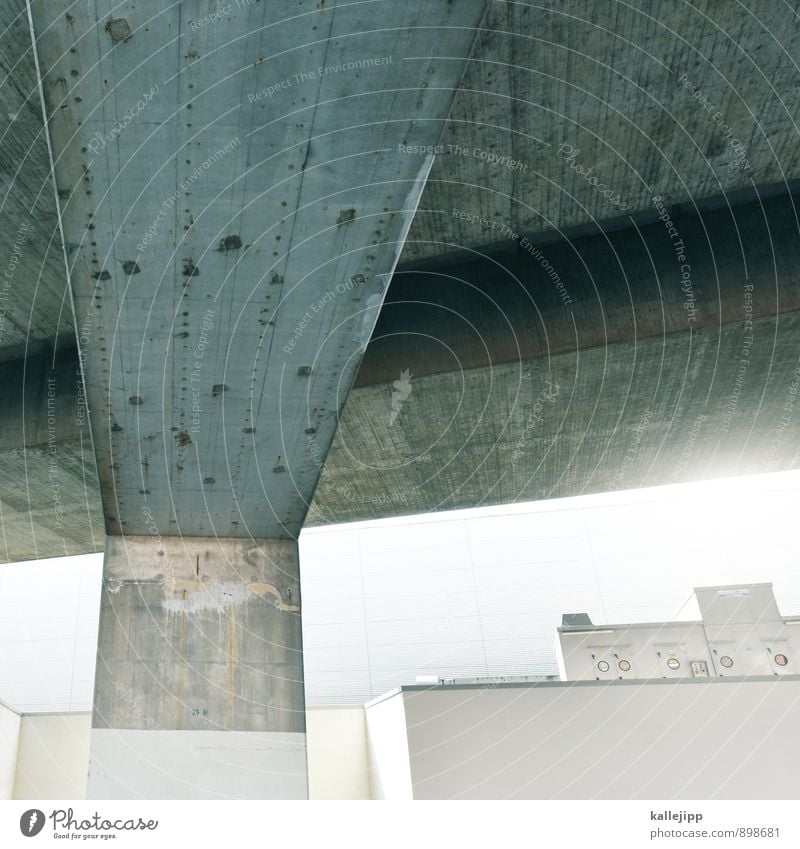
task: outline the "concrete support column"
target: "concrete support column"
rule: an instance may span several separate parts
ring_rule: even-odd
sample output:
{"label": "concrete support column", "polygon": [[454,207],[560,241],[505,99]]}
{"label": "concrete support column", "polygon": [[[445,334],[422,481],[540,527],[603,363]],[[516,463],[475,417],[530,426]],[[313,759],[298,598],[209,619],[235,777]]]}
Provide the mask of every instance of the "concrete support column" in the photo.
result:
{"label": "concrete support column", "polygon": [[307,797],[306,741],[298,558],[296,541],[161,537],[153,536],[108,537],[106,546],[87,798],[250,798],[290,799]]}

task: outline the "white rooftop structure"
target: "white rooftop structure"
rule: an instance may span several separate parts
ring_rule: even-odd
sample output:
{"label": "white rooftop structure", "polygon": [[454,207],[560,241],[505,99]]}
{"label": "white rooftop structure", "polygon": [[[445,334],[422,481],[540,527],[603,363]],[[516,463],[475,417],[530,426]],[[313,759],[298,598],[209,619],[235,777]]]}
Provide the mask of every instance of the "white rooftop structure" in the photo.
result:
{"label": "white rooftop structure", "polygon": [[799,617],[785,617],[780,614],[770,582],[722,586],[700,587],[694,589],[702,620],[635,624],[595,625],[587,613],[565,614],[558,632],[557,651],[562,679],[571,681],[657,678],[775,676],[800,673],[800,662],[793,646],[798,640]]}

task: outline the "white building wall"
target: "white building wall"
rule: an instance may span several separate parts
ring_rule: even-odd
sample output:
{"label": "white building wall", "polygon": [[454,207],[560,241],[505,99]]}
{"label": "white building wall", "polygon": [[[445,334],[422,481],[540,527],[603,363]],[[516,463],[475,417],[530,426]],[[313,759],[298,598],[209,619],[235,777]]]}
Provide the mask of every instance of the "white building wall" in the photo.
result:
{"label": "white building wall", "polygon": [[0,565],[0,699],[19,714],[64,713],[91,710],[95,667],[103,554],[30,561]]}
{"label": "white building wall", "polygon": [[370,768],[367,751],[367,734],[364,708],[360,706],[318,707],[306,711],[309,778],[309,795],[312,800],[337,799],[370,799]]}
{"label": "white building wall", "polygon": [[398,692],[374,701],[366,706],[366,718],[368,737],[368,746],[372,785],[372,798],[384,800],[409,800],[413,798],[409,754],[409,748],[403,695]]}
{"label": "white building wall", "polygon": [[800,677],[766,679],[718,679],[560,683],[535,686],[480,688],[446,687],[404,690],[403,696],[414,799],[797,799],[800,795],[800,734]]}
{"label": "white building wall", "polygon": [[13,789],[16,766],[20,720],[20,716],[0,703],[0,800],[7,800],[12,798]]}
{"label": "white building wall", "polygon": [[[786,614],[800,614],[800,541],[793,512],[800,496],[800,472],[627,492],[620,492],[500,507],[305,530],[300,539],[307,702],[311,705],[365,703],[424,674],[456,678],[511,675],[554,675],[559,672],[552,642],[564,613],[586,611],[596,623],[670,622],[700,619],[692,587],[772,581],[780,608]],[[738,514],[747,503],[747,528],[759,528],[759,534],[732,531],[731,516]]]}
{"label": "white building wall", "polygon": [[21,722],[16,775],[13,798],[37,800],[62,799],[85,799],[85,789],[88,770],[91,715],[87,713],[72,713],[52,715],[24,715]]}
{"label": "white building wall", "polygon": [[[89,760],[91,715],[86,713],[20,716],[0,706],[0,798],[13,798],[20,799],[84,799]],[[307,716],[309,789],[311,799],[370,799],[370,770],[367,749],[365,716],[363,706],[309,709]]]}

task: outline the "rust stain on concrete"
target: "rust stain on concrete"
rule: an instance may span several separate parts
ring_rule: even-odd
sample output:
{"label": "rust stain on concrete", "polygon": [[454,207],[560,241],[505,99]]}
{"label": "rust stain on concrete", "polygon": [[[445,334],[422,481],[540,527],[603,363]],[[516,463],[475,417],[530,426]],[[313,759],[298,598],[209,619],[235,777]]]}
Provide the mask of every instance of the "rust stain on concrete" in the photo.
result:
{"label": "rust stain on concrete", "polygon": [[175,578],[165,585],[165,599],[162,604],[166,610],[177,613],[196,613],[206,611],[215,611],[220,613],[248,602],[254,597],[266,598],[281,612],[300,612],[300,606],[286,602],[279,589],[274,584],[255,582],[246,584],[205,582],[198,576],[188,579]]}

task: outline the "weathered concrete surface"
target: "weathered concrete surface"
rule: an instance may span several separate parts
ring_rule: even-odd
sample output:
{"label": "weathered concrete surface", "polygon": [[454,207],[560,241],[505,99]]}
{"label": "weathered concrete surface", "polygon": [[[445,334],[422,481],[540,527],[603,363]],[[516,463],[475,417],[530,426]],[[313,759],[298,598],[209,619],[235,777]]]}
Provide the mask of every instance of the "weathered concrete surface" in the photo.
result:
{"label": "weathered concrete surface", "polygon": [[[680,270],[664,229],[641,227],[647,248],[636,233],[629,233],[603,247],[602,241],[586,240],[598,230],[630,226],[631,217],[640,224],[658,216],[652,194],[680,203],[687,214],[697,207],[740,205],[744,188],[758,185],[760,194],[798,178],[797,128],[794,120],[800,89],[797,83],[798,36],[778,6],[765,6],[743,17],[738,8],[705,2],[654,9],[650,3],[615,7],[611,13],[606,5],[560,2],[545,10],[514,3],[491,3],[461,90],[457,95],[442,144],[448,149],[438,156],[403,256],[403,276],[396,275],[375,341],[369,348],[359,376],[360,386],[383,387],[367,393],[358,388],[344,414],[351,436],[337,438],[329,464],[330,474],[341,469],[359,496],[337,496],[330,483],[319,488],[310,521],[321,521],[321,517],[366,518],[384,515],[388,505],[378,503],[391,489],[394,500],[405,499],[407,513],[438,504],[448,484],[457,485],[474,470],[458,468],[466,455],[440,441],[424,456],[419,445],[409,450],[395,445],[404,417],[420,394],[414,382],[427,374],[457,373],[462,369],[487,369],[496,364],[533,360],[540,356],[575,354],[585,348],[659,337],[679,330],[688,312],[681,303]],[[192,389],[162,399],[170,413],[162,422],[141,393],[144,403],[110,417],[102,413],[106,447],[103,457],[127,456],[131,430],[158,449],[146,452],[140,441],[135,458],[148,477],[157,464],[163,472],[158,485],[183,497],[202,490],[203,510],[212,488],[227,485],[232,476],[247,479],[246,504],[265,505],[258,476],[271,484],[275,476],[290,474],[272,471],[276,457],[259,469],[247,468],[246,458],[256,450],[272,453],[275,446],[261,444],[260,426],[254,434],[240,434],[253,399],[259,394],[273,408],[277,394],[265,384],[251,384],[252,375],[237,376],[237,391],[227,380],[229,365],[214,366],[214,377],[203,385],[202,412],[213,417],[225,404],[225,442],[231,451],[212,467],[196,458],[209,456],[208,444],[172,445],[167,437],[185,432],[187,401],[190,408]],[[695,339],[700,327],[736,321],[744,296],[735,290],[745,273],[758,280],[758,292],[752,300],[754,315],[766,316],[796,309],[795,209],[785,206],[783,214],[770,215],[768,227],[751,214],[746,227],[705,216],[712,231],[709,238],[690,223],[675,219],[689,251],[697,318],[692,327]],[[149,246],[145,257],[156,268],[126,278],[114,253],[98,243],[98,263],[108,264],[112,279],[97,282],[101,308],[93,301],[81,318],[98,313],[107,327],[106,313],[124,303],[124,322],[134,315],[127,306],[141,293],[141,281],[147,277],[142,303],[156,291],[172,286],[174,310],[161,311],[167,317],[135,339],[139,348],[164,347],[164,336],[174,331],[175,347],[195,342],[202,329],[203,302],[197,307],[196,293],[210,275],[224,283],[223,300],[244,272],[244,262],[228,261],[243,250],[211,251],[207,262],[225,258],[225,268],[210,267],[209,275],[196,259],[195,248],[234,233],[226,230],[207,239],[207,225],[190,221],[185,209],[203,208],[208,193],[204,178],[201,200],[197,201],[200,183],[193,183],[191,204],[174,203],[172,218],[162,221],[161,230],[180,247],[174,262],[160,254],[155,261]],[[754,409],[746,410],[740,400],[730,430],[720,438],[747,445],[748,462],[736,462],[735,471],[773,470],[796,467],[794,455],[788,448],[795,436],[794,412],[784,424],[784,406],[792,401],[793,378],[782,375],[787,397],[779,405],[781,391],[771,359],[759,360],[766,372],[749,367],[746,381]],[[472,276],[469,268],[448,269],[431,265],[423,276],[420,260],[460,249],[462,263],[470,251],[491,243],[495,252],[518,245],[526,232],[558,272],[573,303],[565,310],[551,278],[521,250],[518,257],[500,257],[502,268],[489,291],[484,285],[485,271]],[[252,68],[253,84],[232,93],[229,105],[254,107],[280,125],[286,110],[272,118],[275,108],[290,96],[296,110],[309,107],[309,80],[294,81],[292,67],[285,78],[273,73],[269,50],[264,62]],[[182,52],[170,42],[159,55],[174,56],[179,82],[175,103],[189,107],[189,74],[202,73],[195,65],[210,52],[197,49],[196,40],[217,37],[222,25],[234,32],[228,19],[194,29],[189,25],[211,9],[210,5],[184,3],[184,18],[166,28],[174,35],[181,34]],[[112,84],[75,104],[72,88],[85,83],[85,62],[63,77],[68,91],[47,95],[72,116],[87,104],[100,104],[90,119],[92,135],[100,121],[122,120],[146,89],[131,80],[119,85]],[[621,424],[630,419],[635,427],[648,410],[642,408],[638,417],[633,409],[625,371],[616,390],[611,375],[600,367],[593,377],[593,392],[586,397],[592,422],[582,445],[591,445],[613,430],[617,412],[624,409]],[[504,441],[520,430],[527,414],[509,429],[503,420],[491,427],[486,420],[501,409],[476,396],[472,408],[458,410],[469,430],[478,418],[484,442],[477,463],[498,450],[502,457]],[[400,493],[401,482],[374,470],[392,462],[398,454],[431,458],[418,461],[436,469],[447,467],[444,477],[424,484],[429,494],[414,503],[418,489]],[[241,323],[254,321],[258,309],[269,308],[237,294],[234,302],[244,305],[239,324],[233,319],[215,323],[212,333],[226,338],[225,354],[251,348],[251,362],[261,376],[263,356],[249,329],[246,340],[240,333]],[[164,185],[144,212],[127,218],[123,229],[145,233],[182,177],[206,158],[211,145],[190,154],[193,163],[182,170],[177,161],[157,177]],[[118,172],[134,142],[157,130],[156,103],[168,89],[162,89],[113,144],[98,151],[107,157],[111,174]],[[287,432],[287,442],[312,452],[308,460],[314,474],[322,461],[325,435],[331,431],[346,392],[342,391],[334,403],[324,403],[326,425],[319,424],[317,434]],[[736,383],[736,364],[720,360],[713,340],[702,369],[715,370],[714,392],[700,401],[725,410]],[[626,464],[624,479],[629,485],[673,479],[670,441],[658,450],[659,461],[644,475],[633,475],[621,441],[616,455],[606,452],[603,462]],[[154,25],[147,24],[141,33],[134,29],[130,41],[115,41],[101,26],[98,35],[110,52],[104,60],[134,66],[124,55],[133,48],[151,57]],[[390,431],[385,432],[382,415],[391,416],[392,385],[406,368],[411,372],[412,392]],[[212,498],[210,516],[204,512],[203,521],[245,534],[236,499],[218,510]],[[103,195],[99,182],[81,191],[93,191],[90,197],[69,193],[84,175],[60,185],[67,211]],[[781,320],[778,324],[774,360],[793,361],[791,327]],[[91,332],[109,362],[119,363],[119,345],[113,329],[107,334]],[[118,388],[138,379],[139,361],[122,364],[109,383]],[[676,363],[663,359],[663,373],[685,369],[689,342],[682,347],[671,341],[669,351],[678,351]],[[172,348],[162,373],[189,376],[178,385],[192,387],[191,371],[185,373]],[[381,73],[380,68],[361,69],[361,82],[349,76],[346,81],[357,94]],[[707,468],[730,472],[711,458],[697,454],[690,468],[698,473]],[[594,169],[591,174],[621,198],[615,205],[578,168]],[[69,255],[85,257],[95,238],[82,233]],[[247,94],[257,93],[288,78],[290,87],[269,92],[254,104],[246,103]],[[141,480],[138,488],[119,492],[124,504],[137,503],[146,487]],[[361,409],[378,429],[364,434],[353,424]],[[453,208],[496,222],[495,227],[453,217]],[[200,267],[200,277],[183,278],[181,259],[190,258]],[[510,388],[499,391],[500,372],[492,374],[493,390],[514,397],[519,379],[515,371]],[[767,421],[758,388],[762,385],[775,413],[779,420]],[[185,279],[189,280],[190,310],[181,309],[178,295]],[[347,58],[362,58],[368,52],[358,43],[349,39]],[[581,491],[580,473],[593,474],[594,463],[582,471],[573,460],[569,470]],[[469,280],[474,286],[444,285],[443,273]],[[513,487],[513,492],[550,493],[549,485]],[[32,59],[17,38],[14,45],[29,64],[26,73],[33,80]],[[708,101],[700,102],[680,79],[683,73]],[[146,149],[172,150],[157,133]],[[221,88],[208,89],[204,82],[201,100],[191,104],[194,110]],[[408,151],[399,155],[422,166],[424,155]],[[430,301],[433,307],[401,306],[401,300]],[[556,244],[564,231],[576,238],[573,246]],[[187,109],[179,113],[204,134],[209,132],[202,121],[189,121]],[[670,427],[670,440],[695,422]],[[65,43],[65,60],[84,59]],[[314,70],[314,48],[300,64]],[[148,175],[160,165],[137,167],[142,155],[133,168]],[[177,518],[159,531],[169,533],[177,531]],[[345,82],[343,74],[327,75],[328,83]],[[90,181],[98,180],[99,159],[91,168]],[[428,436],[442,432],[442,423],[432,423]],[[571,160],[569,148],[557,153],[563,143],[579,151]],[[6,533],[27,535],[6,522]],[[19,1],[8,5],[12,18],[19,10]],[[440,390],[462,393],[461,383]],[[181,227],[190,227],[188,240],[181,241]],[[422,446],[436,440],[416,434]],[[214,166],[217,172],[226,167],[227,156]],[[577,416],[578,427],[588,427],[586,417]],[[86,46],[75,33],[76,52]],[[62,553],[61,539],[56,537],[54,553]],[[225,50],[213,54],[216,69]],[[305,508],[297,498],[293,517]],[[773,277],[778,298],[771,304]],[[453,266],[455,260],[439,257],[439,262]],[[699,448],[698,435],[690,438],[693,448]],[[43,182],[46,169],[39,165],[39,180]],[[88,535],[83,536],[87,549],[94,545]],[[756,226],[756,237],[748,237],[750,225]],[[261,249],[254,239],[248,253]],[[128,209],[113,214],[123,221]],[[228,386],[214,398],[214,387]],[[413,337],[408,331],[414,322],[418,331]],[[285,262],[281,248],[274,260]],[[468,154],[452,152],[457,144]],[[82,282],[88,300],[90,283]],[[81,320],[81,328],[98,326]],[[314,334],[312,348],[319,343],[319,334]],[[291,220],[288,205],[281,214]],[[453,345],[453,352],[446,351],[443,342]],[[397,65],[389,65],[389,72],[396,75]],[[312,148],[310,164],[318,162]],[[258,180],[266,168],[257,166]],[[353,443],[354,432],[360,433],[358,444]],[[592,416],[596,399],[602,404]],[[735,137],[741,140],[741,149],[733,144]],[[273,150],[284,149],[283,139]],[[333,211],[351,208],[344,203]],[[119,252],[119,261],[131,258]],[[552,492],[566,494],[561,486]],[[581,374],[587,362],[580,360]],[[125,15],[113,12],[114,20]],[[261,22],[252,31],[261,32]],[[160,383],[154,393],[160,398]],[[264,232],[261,224],[253,232]],[[286,371],[291,379],[297,371]]]}
{"label": "weathered concrete surface", "polygon": [[317,491],[309,524],[564,496],[798,467],[800,364],[800,254],[793,198],[784,197],[692,217],[680,216],[642,228],[538,248],[451,267],[443,266],[396,275]]}
{"label": "weathered concrete surface", "polygon": [[398,143],[430,144],[438,140],[484,8],[483,0],[456,3],[298,4],[296,14],[277,3],[253,2],[232,6],[220,17],[207,2],[97,2],[68,14],[52,2],[32,2],[66,235],[107,532],[146,534],[145,508],[163,535],[288,538],[298,535],[344,402],[410,223],[430,163],[396,155]]}
{"label": "weathered concrete surface", "polygon": [[54,191],[52,183],[34,58],[25,0],[5,0],[0,6],[0,234],[0,362],[12,356],[25,357],[28,345],[35,349],[38,341],[73,337],[73,322],[69,299]]}
{"label": "weathered concrete surface", "polygon": [[82,553],[102,548],[103,524],[97,491],[96,471],[79,380],[73,320],[50,166],[27,10],[25,0],[9,0],[0,5],[0,245],[0,503],[0,560],[5,562]]}
{"label": "weathered concrete surface", "polygon": [[97,478],[80,378],[77,350],[73,347],[54,351],[43,349],[27,358],[0,362],[0,385],[4,391],[0,412],[0,561],[5,562],[68,555],[100,550],[103,544],[103,523],[98,494]]}
{"label": "weathered concrete surface", "polygon": [[[297,542],[289,540],[235,540],[159,537],[155,529],[150,537],[108,536],[104,565],[94,703],[89,798],[109,798],[126,788],[125,797],[189,798],[225,795],[234,798],[258,798],[260,792],[282,798],[305,797],[305,706],[303,682],[301,611]],[[249,792],[243,791],[240,783],[249,776],[253,781]]]}
{"label": "weathered concrete surface", "polygon": [[[220,790],[233,797],[263,793],[281,798],[307,795],[304,752],[295,745],[305,730],[297,539],[346,398],[379,311],[432,163],[396,155],[399,143],[431,144],[439,138],[484,9],[484,0],[432,6],[424,2],[282,6],[257,0],[218,8],[207,2],[96,2],[69,13],[45,0],[32,0],[31,5],[44,92],[105,522],[107,534],[93,725],[99,733],[95,755],[112,761],[90,769],[90,793],[153,792],[201,797]],[[162,734],[179,747],[187,732],[226,732],[214,743],[188,743],[201,765],[155,747],[152,761],[143,765],[126,729]],[[253,753],[237,753],[234,731],[271,735],[258,758],[280,777],[243,794],[238,787],[253,766]],[[212,776],[215,786],[178,787],[195,776]],[[272,735],[289,735],[289,761]],[[177,772],[166,788],[155,779]]]}
{"label": "weathered concrete surface", "polygon": [[419,376],[548,356],[555,354],[734,323],[746,317],[762,317],[800,310],[800,229],[798,222],[799,195],[785,195],[706,212],[701,216],[664,208],[665,221],[606,234],[539,243],[520,239],[506,241],[506,251],[485,259],[476,255],[447,264],[442,262],[403,267],[396,273],[355,385],[390,383],[404,367]]}
{"label": "weathered concrete surface", "polygon": [[[669,213],[687,257],[681,262],[665,223],[562,243],[537,245],[538,256],[523,248],[485,261],[408,269],[396,274],[372,341],[366,354],[307,521],[313,523],[354,520],[483,503],[496,503],[691,480],[706,476],[778,471],[797,467],[796,446],[800,421],[796,410],[800,249],[792,197],[778,197],[695,216]],[[553,402],[541,398],[548,368],[559,376],[559,394]],[[99,500],[89,486],[86,500],[97,528],[101,523]],[[410,372],[409,395],[393,386],[404,370]],[[572,303],[566,304],[552,274],[557,273]],[[8,480],[20,497],[22,477],[13,473]],[[6,526],[25,536],[27,525],[11,524]],[[89,549],[93,540],[84,529],[80,538]],[[27,441],[44,447],[45,434]],[[690,265],[686,281],[680,268]]]}
{"label": "weathered concrete surface", "polygon": [[[559,497],[728,476],[800,468],[797,454],[800,314],[755,320],[751,329],[740,323],[716,329],[623,343],[516,363],[412,379],[413,390],[392,422],[392,385],[361,387],[352,392],[309,517],[309,525]],[[743,344],[751,332],[756,341],[740,381]]]}
{"label": "weathered concrete surface", "polygon": [[596,223],[652,208],[650,197],[662,194],[671,203],[694,202],[744,187],[782,182],[800,176],[797,115],[800,108],[800,36],[791,10],[781,4],[762,3],[745,11],[739,5],[703,0],[683,4],[613,3],[558,0],[545,6],[514,2],[492,2],[442,141],[446,151],[436,161],[404,253],[404,259],[432,256],[454,248],[494,242],[499,236],[487,230],[478,242],[473,228],[451,218],[453,208],[475,213],[522,234]]}
{"label": "weathered concrete surface", "polygon": [[108,537],[105,557],[93,723],[94,728],[304,732],[305,725],[302,668],[302,643],[297,545],[292,541],[152,537]]}

